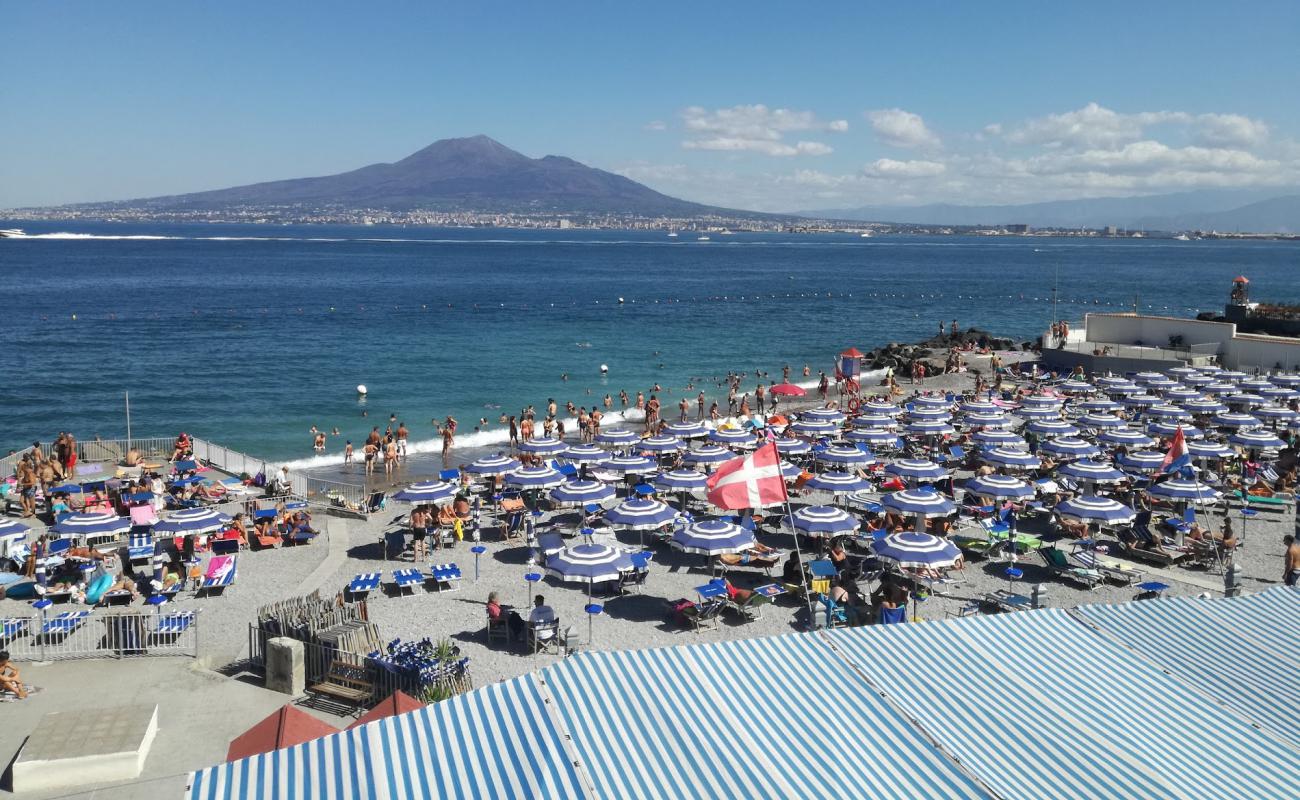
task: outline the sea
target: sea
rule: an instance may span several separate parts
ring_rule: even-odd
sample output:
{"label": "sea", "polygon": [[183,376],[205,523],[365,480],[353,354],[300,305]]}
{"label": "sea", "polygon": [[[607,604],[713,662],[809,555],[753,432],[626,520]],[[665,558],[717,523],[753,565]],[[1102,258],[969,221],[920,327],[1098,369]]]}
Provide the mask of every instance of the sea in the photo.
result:
{"label": "sea", "polygon": [[[833,372],[836,352],[924,339],[953,321],[1015,338],[1034,339],[1056,318],[1079,323],[1089,311],[1133,310],[1180,317],[1221,308],[1236,274],[1248,275],[1255,299],[1300,302],[1300,243],[1268,241],[882,235],[713,233],[703,242],[692,232],[480,229],[404,227],[0,221],[0,227],[21,227],[29,237],[0,240],[0,337],[5,375],[0,382],[0,447],[7,451],[68,429],[82,439],[124,437],[128,392],[133,436],[173,436],[181,430],[297,469],[330,468],[341,462],[345,439],[360,444],[372,426],[406,422],[414,451],[440,451],[436,424],[450,414],[458,420],[457,448],[482,450],[505,441],[501,415],[548,403],[599,406],[605,394],[648,392],[657,384],[666,410],[700,389],[718,398],[725,373],[762,371],[779,381],[784,365],[800,381],[804,370]],[[311,427],[331,433],[326,454],[313,454]]]}

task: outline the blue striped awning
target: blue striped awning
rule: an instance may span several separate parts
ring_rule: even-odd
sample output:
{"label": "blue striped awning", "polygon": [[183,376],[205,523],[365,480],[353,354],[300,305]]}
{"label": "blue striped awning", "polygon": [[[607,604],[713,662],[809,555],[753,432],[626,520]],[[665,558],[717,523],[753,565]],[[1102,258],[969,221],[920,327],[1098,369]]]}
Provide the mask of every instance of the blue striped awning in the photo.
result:
{"label": "blue striped awning", "polygon": [[1164,669],[1196,685],[1202,691],[1234,709],[1247,718],[1300,745],[1300,649],[1300,589],[1277,587],[1258,594],[1232,599],[1169,598],[1149,602],[1085,606],[1076,610],[1079,616]]}
{"label": "blue striped awning", "polygon": [[949,621],[835,630],[825,636],[941,746],[1000,796],[1010,798],[1185,798],[1300,797],[1300,750],[1221,707],[1187,683],[1169,675],[1131,651],[1100,636],[1059,608]]}
{"label": "blue striped awning", "polygon": [[330,800],[456,798],[591,798],[591,793],[580,779],[573,760],[532,678],[524,677],[482,688],[410,713],[395,716],[296,746],[195,772],[188,796],[191,800],[216,800],[220,798]]}
{"label": "blue striped awning", "polygon": [[911,727],[905,719],[844,667],[820,639],[807,633],[659,649],[586,652],[537,674],[554,700],[553,706],[602,798],[726,798],[828,797],[879,798],[982,798],[990,796]]}

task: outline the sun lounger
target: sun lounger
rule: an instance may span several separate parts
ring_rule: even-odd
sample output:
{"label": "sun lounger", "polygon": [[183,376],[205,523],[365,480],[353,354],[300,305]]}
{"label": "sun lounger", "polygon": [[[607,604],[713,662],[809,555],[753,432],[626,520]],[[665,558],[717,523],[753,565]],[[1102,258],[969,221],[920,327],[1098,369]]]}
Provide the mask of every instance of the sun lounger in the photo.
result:
{"label": "sun lounger", "polygon": [[772,568],[779,565],[784,554],[779,551],[765,552],[745,551],[740,553],[719,555],[719,560],[727,569],[742,567],[752,567],[764,570],[765,574],[770,575]]}
{"label": "sun lounger", "polygon": [[0,648],[6,647],[12,642],[22,637],[30,634],[31,619],[26,618],[6,618],[0,620]]}
{"label": "sun lounger", "polygon": [[1082,567],[1072,563],[1065,552],[1055,547],[1049,547],[1038,550],[1046,565],[1053,574],[1090,589],[1094,588],[1104,580],[1104,575],[1098,570]]}
{"label": "sun lounger", "polygon": [[438,564],[430,565],[429,570],[425,578],[426,582],[432,583],[439,592],[443,591],[444,584],[450,592],[459,588],[462,577],[461,569],[455,564],[451,564]]}
{"label": "sun lounger", "polygon": [[928,574],[914,570],[903,570],[904,575],[918,588],[927,590],[931,595],[948,595],[954,587],[962,583],[961,579],[952,577],[946,573]]}
{"label": "sun lounger", "polygon": [[1002,549],[1003,543],[980,537],[963,535],[953,535],[950,540],[971,560],[986,558]]}
{"label": "sun lounger", "polygon": [[414,593],[415,587],[425,582],[425,578],[420,569],[416,568],[406,568],[393,570],[393,580],[395,588],[398,594]]}
{"label": "sun lounger", "polygon": [[1144,579],[1146,573],[1132,565],[1128,565],[1121,561],[1103,556],[1092,549],[1078,549],[1069,555],[1071,562],[1083,568],[1095,570],[1101,573],[1106,579],[1125,585],[1131,585]]}
{"label": "sun lounger", "polygon": [[773,602],[771,598],[757,591],[753,592],[740,601],[727,601],[725,609],[737,614],[746,620],[757,620],[762,618],[762,607]]}
{"label": "sun lounger", "polygon": [[47,642],[55,639],[62,640],[76,631],[90,619],[92,612],[87,610],[63,612],[47,620],[42,625],[40,636]]}
{"label": "sun lounger", "polygon": [[722,611],[726,606],[726,600],[716,598],[684,608],[679,613],[689,622],[696,633],[700,633],[705,629],[718,629],[718,619]]}
{"label": "sun lounger", "polygon": [[235,582],[237,571],[236,556],[214,556],[210,560],[200,585],[195,596],[207,594],[220,594]]}
{"label": "sun lounger", "polygon": [[1294,500],[1290,500],[1285,496],[1264,496],[1245,493],[1239,489],[1226,496],[1234,503],[1234,507],[1249,507],[1258,511],[1283,512],[1294,506]]}
{"label": "sun lounger", "polygon": [[155,547],[152,534],[146,533],[131,533],[128,542],[128,561],[132,568],[149,566],[155,551]]}
{"label": "sun lounger", "polygon": [[995,607],[1002,611],[1013,611],[1028,610],[1033,608],[1033,600],[1028,596],[1022,595],[1005,589],[1001,589],[983,594],[981,598],[984,603]]}
{"label": "sun lounger", "polygon": [[371,591],[377,588],[380,584],[382,573],[378,572],[370,572],[356,575],[345,589],[345,595],[348,599],[355,600],[365,599]]}
{"label": "sun lounger", "polygon": [[172,612],[159,617],[154,635],[161,637],[176,637],[182,634],[195,623],[197,611],[190,611]]}
{"label": "sun lounger", "polygon": [[1172,545],[1168,545],[1163,541],[1163,537],[1157,537],[1146,523],[1135,522],[1129,532],[1120,531],[1118,537],[1127,554],[1136,559],[1163,566],[1174,564],[1186,557],[1186,551],[1172,549]]}

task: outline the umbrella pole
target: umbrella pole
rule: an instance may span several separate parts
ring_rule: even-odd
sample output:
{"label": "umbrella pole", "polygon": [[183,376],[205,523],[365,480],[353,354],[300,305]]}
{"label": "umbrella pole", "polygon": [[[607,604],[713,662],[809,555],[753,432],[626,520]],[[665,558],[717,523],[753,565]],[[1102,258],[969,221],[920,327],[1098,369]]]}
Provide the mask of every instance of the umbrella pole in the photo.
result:
{"label": "umbrella pole", "polygon": [[[804,588],[805,603],[809,616],[809,630],[815,630],[815,620],[809,588],[805,583]],[[799,536],[796,529],[793,533],[796,553],[800,563],[801,573],[801,582],[803,582],[802,572],[807,566],[804,561],[799,542]],[[786,516],[793,519],[793,512],[789,502],[788,490],[786,492],[784,481],[782,481],[783,496],[783,504]]]}

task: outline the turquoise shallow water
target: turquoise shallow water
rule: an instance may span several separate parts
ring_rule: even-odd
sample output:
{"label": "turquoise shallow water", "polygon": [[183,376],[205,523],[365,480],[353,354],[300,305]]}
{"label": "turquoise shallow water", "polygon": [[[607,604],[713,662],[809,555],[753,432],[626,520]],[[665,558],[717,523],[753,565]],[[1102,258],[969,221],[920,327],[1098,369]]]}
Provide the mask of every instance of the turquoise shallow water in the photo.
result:
{"label": "turquoise shallow water", "polygon": [[[0,334],[6,374],[0,385],[0,446],[9,449],[67,428],[83,439],[125,435],[122,394],[130,390],[135,435],[172,435],[180,429],[271,459],[310,459],[312,425],[343,432],[330,440],[330,458],[394,413],[413,429],[413,442],[434,438],[432,419],[455,414],[463,444],[489,444],[502,434],[496,416],[548,400],[591,405],[605,395],[663,385],[671,408],[692,377],[712,391],[714,378],[734,370],[831,369],[833,353],[851,344],[863,348],[930,336],[943,319],[1028,339],[1052,320],[1051,288],[1059,281],[1060,317],[1078,320],[1086,310],[1132,309],[1183,316],[1222,305],[1232,276],[1245,272],[1260,299],[1300,301],[1296,244],[1267,242],[1121,240],[736,234],[698,243],[688,232],[673,240],[661,233],[333,227],[58,223],[0,223],[24,228],[36,238],[0,241]],[[478,417],[488,417],[491,431],[472,436]],[[360,382],[370,390],[363,403],[354,389]]]}

